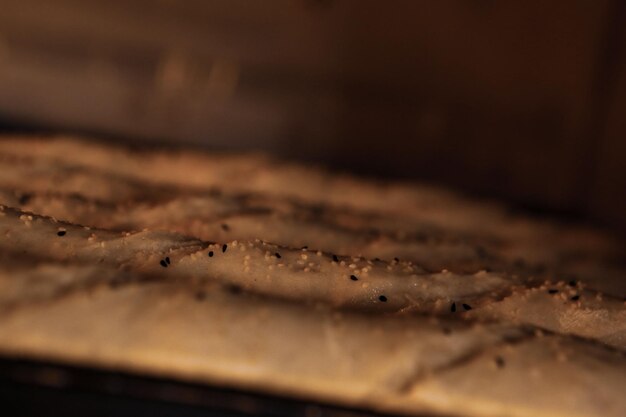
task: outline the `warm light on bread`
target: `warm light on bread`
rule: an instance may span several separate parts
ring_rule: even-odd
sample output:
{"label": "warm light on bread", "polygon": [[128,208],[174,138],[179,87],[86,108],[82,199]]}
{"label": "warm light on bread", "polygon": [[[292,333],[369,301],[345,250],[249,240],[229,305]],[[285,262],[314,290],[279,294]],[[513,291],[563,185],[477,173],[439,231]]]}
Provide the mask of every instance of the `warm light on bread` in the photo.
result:
{"label": "warm light on bread", "polygon": [[253,155],[218,155],[190,150],[134,150],[70,138],[6,138],[0,143],[0,354],[50,360],[255,390],[389,412],[412,413],[428,412],[466,416],[621,416],[626,407],[623,391],[626,384],[626,280],[620,243],[594,230],[515,214],[496,202],[478,201],[425,185],[375,182]]}

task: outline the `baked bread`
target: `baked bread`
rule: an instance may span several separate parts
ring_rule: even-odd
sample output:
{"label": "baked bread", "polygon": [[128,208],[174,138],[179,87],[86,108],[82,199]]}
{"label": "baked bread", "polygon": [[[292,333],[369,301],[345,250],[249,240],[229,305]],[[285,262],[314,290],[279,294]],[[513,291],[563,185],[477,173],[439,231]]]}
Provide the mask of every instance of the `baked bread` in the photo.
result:
{"label": "baked bread", "polygon": [[594,230],[524,217],[494,202],[475,201],[444,190],[420,185],[379,183],[278,161],[265,156],[215,155],[189,150],[134,150],[70,138],[3,138],[0,146],[0,353],[232,386],[390,412],[475,416],[623,416],[626,402],[621,392],[626,384],[626,282],[622,244]]}

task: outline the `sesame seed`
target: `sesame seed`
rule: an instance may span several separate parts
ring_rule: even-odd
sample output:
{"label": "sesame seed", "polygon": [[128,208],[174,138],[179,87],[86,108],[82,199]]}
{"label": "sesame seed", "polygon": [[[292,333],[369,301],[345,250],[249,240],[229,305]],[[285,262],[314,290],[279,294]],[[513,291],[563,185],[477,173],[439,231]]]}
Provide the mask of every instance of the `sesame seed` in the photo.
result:
{"label": "sesame seed", "polygon": [[231,293],[232,294],[240,294],[243,290],[241,286],[234,284],[230,284],[225,287],[227,291]]}
{"label": "sesame seed", "polygon": [[223,244],[222,249],[223,254],[225,251],[226,253],[227,248],[227,244]]}
{"label": "sesame seed", "polygon": [[571,287],[575,287],[577,283],[576,280],[572,280],[570,281],[569,281],[568,285]]}
{"label": "sesame seed", "polygon": [[230,228],[227,224],[223,223],[222,225],[221,223],[221,227],[223,231],[229,231],[230,229]]}
{"label": "sesame seed", "polygon": [[171,264],[170,258],[168,257],[166,257],[165,260],[168,265]]}
{"label": "sesame seed", "polygon": [[339,260],[337,256],[333,254],[332,258],[334,262],[339,262]]}
{"label": "sesame seed", "polygon": [[502,368],[504,367],[505,363],[504,359],[500,356],[496,356],[494,359],[496,366],[501,369]]}
{"label": "sesame seed", "polygon": [[571,299],[573,301],[578,301],[580,299],[580,295],[577,294],[577,295],[572,296]]}
{"label": "sesame seed", "polygon": [[65,230],[61,230],[57,232],[57,234],[60,238],[61,237],[66,235],[66,231]]}
{"label": "sesame seed", "polygon": [[160,260],[160,265],[165,268],[167,268],[168,265],[167,264],[165,261],[166,260]]}
{"label": "sesame seed", "polygon": [[283,257],[277,252],[276,251],[275,256],[276,258],[280,259]]}
{"label": "sesame seed", "polygon": [[387,302],[387,297],[385,295],[381,295],[380,297],[379,295],[379,300],[382,302]]}
{"label": "sesame seed", "polygon": [[466,304],[462,304],[463,308],[467,311],[471,310],[473,308],[470,305]]}
{"label": "sesame seed", "polygon": [[558,290],[556,289],[552,289],[548,290],[549,295],[550,294],[554,294],[558,293]]}
{"label": "sesame seed", "polygon": [[398,257],[394,257],[394,259],[392,259],[396,262],[399,262],[399,258]]}
{"label": "sesame seed", "polygon": [[209,257],[213,257],[214,253],[213,251],[209,251],[208,254]]}
{"label": "sesame seed", "polygon": [[456,304],[454,301],[451,306],[451,312],[454,312],[452,313],[456,312]]}
{"label": "sesame seed", "polygon": [[32,194],[25,193],[27,194],[22,194],[19,198],[19,203],[20,205],[24,205],[28,203],[31,199],[32,198]]}
{"label": "sesame seed", "polygon": [[354,275],[351,275],[350,278],[351,280],[355,281],[359,280],[357,279],[359,278]]}

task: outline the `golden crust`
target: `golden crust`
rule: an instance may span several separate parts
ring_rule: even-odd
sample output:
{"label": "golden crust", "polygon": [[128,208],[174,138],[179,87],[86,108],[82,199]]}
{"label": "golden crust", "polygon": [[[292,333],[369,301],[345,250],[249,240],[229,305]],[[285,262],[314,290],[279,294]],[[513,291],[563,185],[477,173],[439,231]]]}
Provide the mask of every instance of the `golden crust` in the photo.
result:
{"label": "golden crust", "polygon": [[626,284],[619,243],[594,231],[515,215],[493,202],[476,202],[439,189],[416,185],[375,183],[257,156],[213,155],[189,151],[135,151],[70,139],[6,139],[0,142],[0,347],[4,355],[20,355],[237,386],[388,411],[412,413],[425,411],[472,416],[620,415],[626,407],[619,388],[626,385]]}

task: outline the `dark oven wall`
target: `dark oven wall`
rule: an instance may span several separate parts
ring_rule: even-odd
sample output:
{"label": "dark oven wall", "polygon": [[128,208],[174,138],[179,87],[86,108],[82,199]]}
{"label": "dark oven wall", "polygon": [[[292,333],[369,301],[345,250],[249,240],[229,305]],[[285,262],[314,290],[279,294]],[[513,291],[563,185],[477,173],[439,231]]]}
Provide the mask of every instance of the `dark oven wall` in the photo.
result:
{"label": "dark oven wall", "polygon": [[626,199],[618,197],[626,190],[626,135],[625,5],[620,0],[533,1],[453,0],[438,2],[329,0],[219,1],[95,0],[3,0],[0,16],[0,118],[3,130],[71,131],[142,141],[186,143],[221,149],[256,149],[370,175],[430,180],[484,195],[502,197],[539,209],[581,215],[612,228],[626,229]]}

